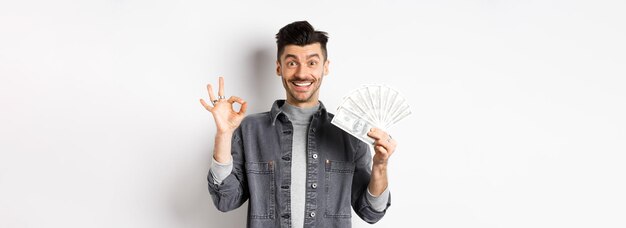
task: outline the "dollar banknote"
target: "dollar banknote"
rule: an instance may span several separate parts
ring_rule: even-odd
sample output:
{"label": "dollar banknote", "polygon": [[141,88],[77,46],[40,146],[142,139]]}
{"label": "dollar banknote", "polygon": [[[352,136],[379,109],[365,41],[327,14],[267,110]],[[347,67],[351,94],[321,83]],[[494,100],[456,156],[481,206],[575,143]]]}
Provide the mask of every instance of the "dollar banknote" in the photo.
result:
{"label": "dollar banknote", "polygon": [[367,136],[367,132],[374,127],[382,129],[386,131],[394,125],[411,114],[410,108],[406,100],[400,96],[399,92],[387,86],[381,85],[366,85],[351,91],[343,100],[338,108],[334,118],[331,123],[359,139],[367,143],[374,143],[373,139]]}
{"label": "dollar banknote", "polygon": [[366,120],[361,118],[356,114],[344,108],[340,108],[335,115],[331,122],[331,123],[364,142],[369,144],[373,144],[374,140],[367,135],[367,134],[371,128],[375,127],[373,124]]}

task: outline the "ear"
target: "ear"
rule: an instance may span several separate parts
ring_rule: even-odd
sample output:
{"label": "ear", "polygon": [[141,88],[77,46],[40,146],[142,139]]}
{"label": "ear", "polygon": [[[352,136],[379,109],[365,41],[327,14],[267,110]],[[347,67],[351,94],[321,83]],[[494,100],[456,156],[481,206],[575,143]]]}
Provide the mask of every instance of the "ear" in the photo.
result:
{"label": "ear", "polygon": [[326,60],[324,66],[324,75],[327,76],[329,72],[329,67],[330,61],[328,60]]}
{"label": "ear", "polygon": [[276,62],[276,72],[277,76],[280,76],[278,77],[282,76],[281,73],[281,67],[280,62],[278,59]]}

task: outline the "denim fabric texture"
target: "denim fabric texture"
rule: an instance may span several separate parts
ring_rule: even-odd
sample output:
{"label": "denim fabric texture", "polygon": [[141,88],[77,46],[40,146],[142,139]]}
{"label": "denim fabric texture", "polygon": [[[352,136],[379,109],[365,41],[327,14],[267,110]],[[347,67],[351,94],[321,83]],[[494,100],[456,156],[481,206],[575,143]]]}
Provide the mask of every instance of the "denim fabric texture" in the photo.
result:
{"label": "denim fabric texture", "polygon": [[[291,158],[293,126],[290,119],[279,109],[286,101],[277,99],[269,112],[260,113],[247,116],[233,134],[232,145],[233,171],[221,184],[215,184],[211,174],[207,175],[209,192],[217,209],[224,212],[236,209],[249,199],[248,208],[247,227],[255,228],[266,227],[291,227],[290,189],[291,183]],[[321,102],[318,110],[313,116],[307,134],[307,149],[306,198],[304,227],[351,227],[351,208],[362,219],[370,224],[381,220],[390,204],[390,195],[385,211],[375,211],[366,198],[371,172],[371,158],[369,146],[330,123],[333,117]]]}

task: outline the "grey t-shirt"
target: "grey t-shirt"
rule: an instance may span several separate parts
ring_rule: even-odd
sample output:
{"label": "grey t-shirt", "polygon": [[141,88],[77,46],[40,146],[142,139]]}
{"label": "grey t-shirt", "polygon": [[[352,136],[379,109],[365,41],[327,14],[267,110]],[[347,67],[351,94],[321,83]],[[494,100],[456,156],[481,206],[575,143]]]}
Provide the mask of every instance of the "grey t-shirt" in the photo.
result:
{"label": "grey t-shirt", "polygon": [[300,108],[286,103],[281,107],[281,111],[289,118],[293,126],[293,133],[291,175],[291,185],[290,189],[291,207],[291,217],[292,227],[303,227],[305,213],[306,179],[306,170],[307,166],[306,159],[307,131],[312,117],[319,107],[319,102],[316,106],[309,108]]}

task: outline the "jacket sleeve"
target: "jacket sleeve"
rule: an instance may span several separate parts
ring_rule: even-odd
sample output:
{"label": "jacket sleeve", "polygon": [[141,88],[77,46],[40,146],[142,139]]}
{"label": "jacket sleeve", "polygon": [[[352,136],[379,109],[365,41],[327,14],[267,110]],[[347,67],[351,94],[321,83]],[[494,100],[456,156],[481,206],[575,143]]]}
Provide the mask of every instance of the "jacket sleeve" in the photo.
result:
{"label": "jacket sleeve", "polygon": [[244,168],[243,147],[241,128],[240,126],[234,133],[231,142],[231,150],[233,167],[232,171],[221,183],[217,184],[212,174],[209,172],[207,176],[208,184],[208,188],[214,204],[219,211],[225,212],[233,210],[239,207],[249,198],[249,194],[245,172]]}
{"label": "jacket sleeve", "polygon": [[371,177],[372,157],[370,154],[370,147],[365,143],[360,141],[356,147],[355,162],[355,170],[352,185],[352,193],[351,198],[352,202],[352,206],[357,215],[366,222],[372,224],[378,222],[385,214],[391,203],[391,194],[389,193],[387,204],[384,210],[380,211],[375,210],[367,199],[367,191],[369,183]]}

